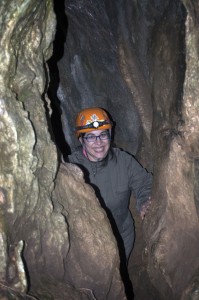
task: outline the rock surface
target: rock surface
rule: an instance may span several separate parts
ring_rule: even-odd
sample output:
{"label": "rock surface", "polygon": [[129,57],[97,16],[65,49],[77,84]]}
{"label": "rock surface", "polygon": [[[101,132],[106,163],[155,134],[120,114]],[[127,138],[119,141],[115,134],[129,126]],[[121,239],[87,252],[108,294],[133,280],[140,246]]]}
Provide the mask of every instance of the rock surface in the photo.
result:
{"label": "rock surface", "polygon": [[[115,242],[108,222],[91,188],[84,183],[84,179],[78,168],[71,167],[59,168],[57,152],[55,145],[52,141],[52,132],[50,124],[50,109],[49,100],[46,95],[46,86],[48,82],[48,71],[46,63],[52,53],[52,43],[55,33],[56,23],[52,1],[6,1],[1,2],[0,13],[0,22],[1,26],[0,37],[1,48],[0,65],[0,162],[0,295],[0,299],[97,299],[126,299],[123,285],[119,272],[119,258]],[[89,208],[86,201],[89,200]]]}
{"label": "rock surface", "polygon": [[[184,53],[186,62],[186,68],[185,77],[183,83],[183,90],[180,89],[180,96],[176,87],[180,85],[181,73],[175,73],[176,59],[180,59],[174,55],[174,49],[165,46],[169,44],[168,36],[162,35],[161,25],[157,35],[156,45],[160,50],[155,49],[156,56],[154,66],[153,91],[155,104],[154,105],[154,126],[153,130],[154,158],[156,158],[154,170],[154,201],[151,213],[146,220],[144,228],[146,236],[148,256],[148,267],[149,275],[154,284],[162,294],[163,299],[198,299],[199,295],[198,277],[199,259],[198,255],[199,247],[199,224],[197,208],[198,204],[198,175],[196,171],[198,167],[198,162],[199,120],[197,112],[199,107],[198,88],[199,61],[198,52],[199,47],[198,40],[198,19],[199,15],[198,4],[192,6],[190,1],[184,1],[186,12]],[[158,72],[160,62],[168,68],[171,68],[171,72],[167,72],[168,77],[165,82],[165,72]],[[169,86],[170,89],[164,88],[162,89],[168,93],[162,93],[158,87]],[[171,61],[173,65],[168,65],[168,57],[172,57]],[[163,22],[162,27],[164,28],[170,24]],[[179,35],[179,42],[176,38],[176,42],[179,46],[181,39]],[[159,48],[160,40],[163,47]],[[172,26],[172,32],[177,29]],[[159,104],[159,99],[163,102]],[[167,27],[168,32],[171,30]]]}
{"label": "rock surface", "polygon": [[[77,145],[73,135],[73,120],[76,113],[82,107],[93,105],[103,106],[110,112],[116,124],[115,140],[117,145],[136,155],[142,164],[154,172],[153,202],[150,210],[143,223],[136,212],[132,198],[131,208],[135,217],[137,237],[135,248],[130,260],[129,273],[132,280],[135,294],[134,300],[197,300],[199,293],[199,257],[199,228],[198,223],[199,201],[199,120],[198,116],[199,100],[198,96],[199,52],[199,8],[197,3],[189,0],[123,1],[64,1],[59,1],[61,13],[53,2],[59,23],[57,27],[52,0],[2,0],[0,8],[0,42],[1,46],[0,67],[0,299],[61,299],[80,300],[95,299],[104,300],[127,299],[119,270],[119,258],[115,240],[108,221],[91,187],[85,183],[83,175],[79,168],[59,162],[59,135],[55,137],[57,128],[53,127],[51,106],[56,105],[48,97],[49,72],[47,62],[56,51],[56,39],[53,50],[52,44],[58,26],[62,27],[64,33],[58,45],[64,54],[58,65],[60,78],[58,94],[62,110],[63,133],[71,150]],[[57,76],[54,85],[54,95],[56,91]],[[62,155],[70,153],[68,149]]]}

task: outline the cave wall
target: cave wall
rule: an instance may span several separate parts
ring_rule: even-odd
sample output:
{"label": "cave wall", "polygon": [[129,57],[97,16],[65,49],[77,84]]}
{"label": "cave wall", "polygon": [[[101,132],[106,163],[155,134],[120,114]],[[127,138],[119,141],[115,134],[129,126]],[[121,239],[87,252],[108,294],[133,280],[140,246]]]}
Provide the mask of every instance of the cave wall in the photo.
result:
{"label": "cave wall", "polygon": [[[198,202],[198,181],[197,177],[198,163],[197,153],[198,141],[198,126],[196,114],[197,106],[197,71],[191,72],[187,66],[195,64],[189,60],[191,51],[193,57],[193,61],[198,60],[197,51],[189,50],[193,40],[189,25],[189,18],[193,19],[195,38],[197,40],[197,5],[189,2],[171,1],[126,1],[84,2],[84,5],[79,5],[79,1],[65,1],[65,11],[68,18],[68,34],[66,38],[64,55],[59,62],[60,80],[58,95],[62,109],[62,119],[65,137],[72,149],[75,142],[72,131],[75,116],[78,110],[84,107],[97,105],[104,106],[112,115],[117,124],[115,138],[116,144],[135,154],[142,164],[154,173],[153,203],[151,212],[144,222],[144,234],[146,245],[144,249],[138,248],[148,261],[148,273],[153,284],[160,293],[159,298],[168,299],[180,299],[185,288],[198,268],[198,216],[197,212]],[[120,130],[124,124],[123,114],[118,106],[118,89],[122,86],[133,104],[128,103],[125,92],[120,100],[126,113],[130,113],[131,117],[125,117],[125,136]],[[114,74],[114,78],[109,85],[110,61],[119,70],[119,74]],[[136,220],[138,237],[143,224]],[[189,96],[185,95],[191,79],[195,82],[189,90]],[[189,120],[187,105],[192,108],[192,115]],[[104,57],[108,58],[110,53],[113,60],[104,61]],[[131,137],[135,137],[136,144],[132,144]],[[196,40],[194,48],[199,49]],[[78,69],[78,73],[74,72],[74,66]],[[118,85],[118,75],[122,85]],[[66,102],[72,109],[66,108]],[[190,255],[190,243],[192,251],[193,255]],[[194,99],[190,104],[190,96]],[[100,66],[97,60],[101,58]],[[132,123],[136,128],[132,129]],[[139,117],[134,118],[134,114]]]}
{"label": "cave wall", "polygon": [[[109,110],[116,124],[115,142],[137,156],[145,166],[154,172],[153,202],[149,213],[143,223],[135,217],[139,245],[131,257],[133,262],[135,257],[139,261],[136,270],[132,264],[132,273],[137,272],[135,287],[135,299],[181,300],[198,299],[198,262],[199,237],[198,214],[199,201],[198,166],[198,113],[198,35],[198,4],[190,1],[118,1],[66,1],[59,26],[63,29],[63,37],[58,45],[64,55],[58,63],[60,81],[56,101],[57,108],[61,104],[63,132],[67,144],[71,150],[77,145],[73,135],[74,117],[80,108],[91,105],[100,105]],[[54,91],[48,92],[50,77],[47,62],[55,52],[56,18],[52,1],[3,0],[0,9],[0,41],[1,45],[0,68],[0,215],[0,296],[4,299],[96,299],[126,299],[125,288],[119,273],[119,257],[115,240],[108,221],[91,187],[85,184],[83,175],[77,167],[60,163],[58,154],[59,146],[54,144],[56,130],[53,126],[51,107],[56,104],[47,96],[55,93],[57,82],[53,85]]]}
{"label": "cave wall", "polygon": [[[145,250],[149,252],[148,271],[152,280],[165,299],[198,299],[198,285],[197,281],[199,262],[198,258],[199,240],[199,233],[196,190],[198,190],[197,160],[198,154],[198,119],[197,112],[199,103],[198,97],[198,4],[193,5],[188,1],[183,1],[185,10],[182,14],[185,16],[184,29],[180,24],[182,19],[175,18],[168,12],[156,31],[153,43],[153,60],[152,75],[153,121],[152,138],[154,160],[154,202],[151,212],[144,225],[144,229],[147,246]],[[182,64],[185,56],[186,65]],[[182,30],[178,31],[178,26],[181,26]],[[178,16],[179,10],[174,15]]]}
{"label": "cave wall", "polygon": [[[53,2],[49,0],[40,2],[36,1],[1,1],[0,14],[0,41],[1,45],[0,68],[0,213],[0,299],[7,299],[110,299],[126,299],[123,282],[119,273],[119,257],[116,243],[106,216],[92,190],[84,181],[83,175],[78,168],[66,164],[62,166],[58,160],[58,154],[53,139],[52,127],[50,121],[51,111],[50,102],[47,96],[47,89],[49,81],[48,68],[46,62],[52,54],[56,25],[56,19],[53,8]],[[105,246],[105,240],[110,242]]]}
{"label": "cave wall", "polygon": [[[124,83],[118,60],[118,53],[117,49],[118,45],[112,32],[109,20],[105,8],[105,4],[101,1],[84,1],[83,5],[80,5],[78,0],[76,1],[65,1],[65,11],[68,21],[68,29],[64,51],[64,55],[58,63],[60,80],[58,92],[58,96],[62,110],[62,121],[65,138],[72,150],[78,145],[73,131],[75,118],[78,111],[82,108],[90,106],[100,106],[108,110],[116,124],[115,137],[115,142],[119,143],[121,147],[125,147],[135,154],[140,146],[141,140],[141,124],[140,117],[133,101],[131,93]],[[128,110],[124,110],[123,107],[128,107]]]}

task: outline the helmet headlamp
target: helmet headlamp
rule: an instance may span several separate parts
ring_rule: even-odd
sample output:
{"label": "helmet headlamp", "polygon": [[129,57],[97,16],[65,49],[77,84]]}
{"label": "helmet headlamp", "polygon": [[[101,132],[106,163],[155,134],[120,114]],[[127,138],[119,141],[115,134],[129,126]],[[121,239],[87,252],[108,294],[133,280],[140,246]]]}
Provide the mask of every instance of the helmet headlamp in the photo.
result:
{"label": "helmet headlamp", "polygon": [[84,109],[81,111],[79,113],[76,119],[76,129],[75,127],[76,135],[78,136],[82,133],[88,132],[94,130],[112,129],[112,123],[105,110],[96,107],[94,108],[90,108]]}

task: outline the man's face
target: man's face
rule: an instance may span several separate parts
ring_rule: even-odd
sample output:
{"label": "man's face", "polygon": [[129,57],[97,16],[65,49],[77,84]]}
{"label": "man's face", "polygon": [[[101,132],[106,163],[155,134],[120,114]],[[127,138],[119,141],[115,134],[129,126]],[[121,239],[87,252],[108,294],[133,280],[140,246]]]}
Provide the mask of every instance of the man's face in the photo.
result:
{"label": "man's face", "polygon": [[[103,160],[106,156],[109,150],[110,146],[110,134],[108,130],[94,130],[85,134],[84,137],[80,137],[79,139],[86,153],[89,160],[92,161],[99,161]],[[97,140],[96,138],[97,136]]]}

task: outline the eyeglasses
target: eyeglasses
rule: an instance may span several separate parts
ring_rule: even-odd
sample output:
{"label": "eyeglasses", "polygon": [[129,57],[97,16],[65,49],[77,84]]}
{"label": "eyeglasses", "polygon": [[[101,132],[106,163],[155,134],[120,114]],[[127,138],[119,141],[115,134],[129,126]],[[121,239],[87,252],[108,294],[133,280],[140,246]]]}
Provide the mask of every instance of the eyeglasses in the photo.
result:
{"label": "eyeglasses", "polygon": [[101,140],[105,140],[110,139],[110,135],[109,132],[102,132],[101,134],[97,136],[92,134],[89,134],[86,136],[82,138],[87,140],[86,141],[90,143],[90,142],[94,142],[97,141],[98,137],[100,141]]}

